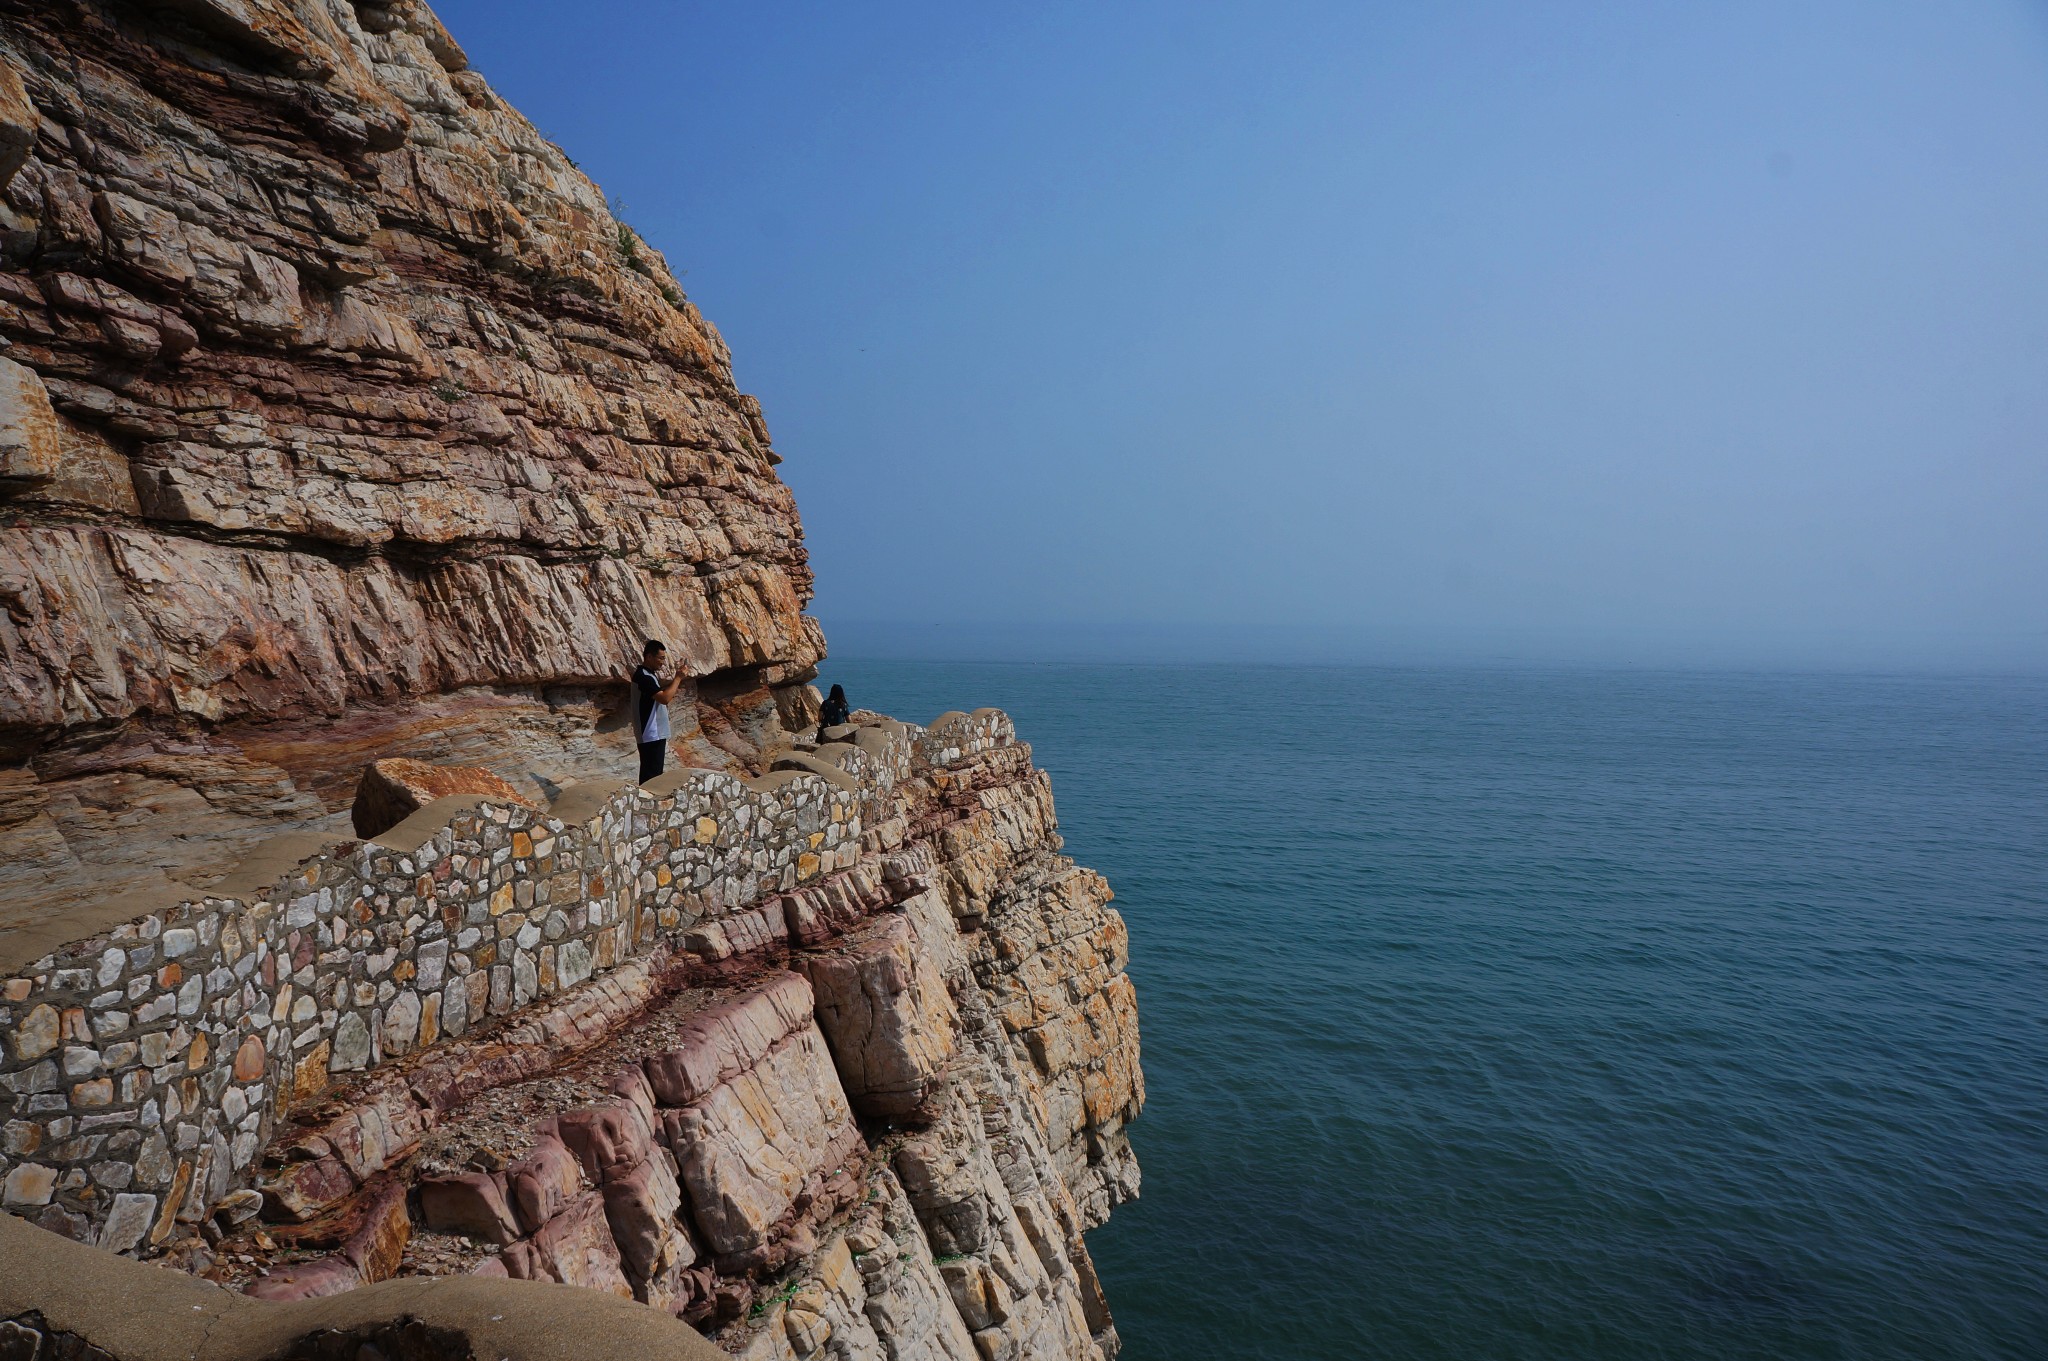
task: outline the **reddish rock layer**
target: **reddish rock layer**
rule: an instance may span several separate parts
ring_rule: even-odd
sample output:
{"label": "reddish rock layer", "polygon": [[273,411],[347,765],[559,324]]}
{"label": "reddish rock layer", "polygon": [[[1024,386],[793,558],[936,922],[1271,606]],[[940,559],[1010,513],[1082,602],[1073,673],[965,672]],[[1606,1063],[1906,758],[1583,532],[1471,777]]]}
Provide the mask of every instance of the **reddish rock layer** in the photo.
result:
{"label": "reddish rock layer", "polygon": [[[982,745],[925,739],[884,724],[818,750],[813,762],[847,777],[866,811],[855,856],[824,875],[752,902],[719,894],[680,916],[644,959],[553,995],[506,1026],[423,1048],[309,1104],[276,1129],[257,1175],[264,1223],[246,1218],[240,1201],[203,1206],[204,1242],[173,1236],[148,1248],[272,1299],[315,1297],[398,1276],[482,1275],[570,1285],[638,1301],[712,1329],[729,1350],[764,1361],[830,1352],[854,1361],[1011,1355],[1022,1361],[1108,1361],[1118,1342],[1083,1236],[1138,1189],[1125,1128],[1143,1104],[1134,998],[1125,971],[1125,934],[1100,879],[1060,856],[1045,783],[998,715],[985,718]],[[412,1224],[399,1227],[388,1210],[394,1182],[411,1186]],[[914,759],[915,749],[946,754],[943,770]],[[652,838],[662,814],[644,809]]]}

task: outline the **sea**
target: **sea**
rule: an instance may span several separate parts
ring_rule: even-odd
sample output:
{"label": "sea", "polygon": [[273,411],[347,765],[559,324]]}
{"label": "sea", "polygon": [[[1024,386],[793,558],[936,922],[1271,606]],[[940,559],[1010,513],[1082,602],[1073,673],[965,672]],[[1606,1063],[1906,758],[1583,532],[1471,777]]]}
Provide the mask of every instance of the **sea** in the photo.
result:
{"label": "sea", "polygon": [[949,708],[1004,707],[1053,779],[1067,852],[1108,876],[1130,929],[1149,1101],[1131,1136],[1144,1170],[1143,1194],[1089,1238],[1130,1361],[1279,1358],[1633,1361],[2048,1359],[2048,679],[1481,669],[834,662],[824,672],[861,705],[924,721]]}

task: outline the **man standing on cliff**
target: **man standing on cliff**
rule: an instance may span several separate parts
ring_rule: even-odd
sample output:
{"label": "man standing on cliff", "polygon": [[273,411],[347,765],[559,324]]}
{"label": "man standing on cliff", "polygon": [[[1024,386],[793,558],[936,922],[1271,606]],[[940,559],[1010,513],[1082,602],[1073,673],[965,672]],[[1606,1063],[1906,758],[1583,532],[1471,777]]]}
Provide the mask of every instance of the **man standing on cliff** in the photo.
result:
{"label": "man standing on cliff", "polygon": [[649,640],[644,644],[642,660],[632,677],[636,692],[636,731],[640,762],[639,783],[643,784],[663,771],[670,732],[668,705],[679,690],[683,680],[681,669],[663,686],[658,673],[666,663],[666,646],[658,640]]}

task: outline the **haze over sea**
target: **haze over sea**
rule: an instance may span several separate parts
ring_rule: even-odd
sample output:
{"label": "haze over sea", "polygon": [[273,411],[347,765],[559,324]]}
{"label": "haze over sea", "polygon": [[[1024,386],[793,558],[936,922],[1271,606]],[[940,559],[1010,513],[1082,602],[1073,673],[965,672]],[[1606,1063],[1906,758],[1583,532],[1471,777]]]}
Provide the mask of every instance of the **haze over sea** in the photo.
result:
{"label": "haze over sea", "polygon": [[1231,1358],[1885,1359],[2048,1358],[2048,680],[1563,670],[832,662],[821,679],[846,683],[854,702],[916,719],[986,703],[1007,708],[1053,778],[1069,852],[1109,876],[1130,927],[1150,1100],[1134,1132],[1145,1193],[1090,1238],[1131,1361]]}

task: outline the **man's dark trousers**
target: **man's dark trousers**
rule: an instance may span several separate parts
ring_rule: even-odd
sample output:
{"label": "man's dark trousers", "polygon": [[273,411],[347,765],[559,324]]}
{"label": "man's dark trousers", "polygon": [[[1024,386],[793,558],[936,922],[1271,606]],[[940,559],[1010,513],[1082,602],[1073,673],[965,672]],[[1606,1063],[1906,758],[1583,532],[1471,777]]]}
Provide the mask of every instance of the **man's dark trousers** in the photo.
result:
{"label": "man's dark trousers", "polygon": [[668,743],[665,739],[638,743],[640,762],[639,784],[644,784],[652,778],[662,773],[665,765],[665,754]]}

